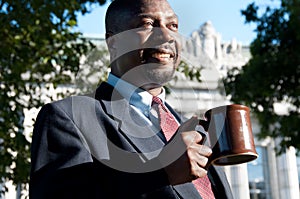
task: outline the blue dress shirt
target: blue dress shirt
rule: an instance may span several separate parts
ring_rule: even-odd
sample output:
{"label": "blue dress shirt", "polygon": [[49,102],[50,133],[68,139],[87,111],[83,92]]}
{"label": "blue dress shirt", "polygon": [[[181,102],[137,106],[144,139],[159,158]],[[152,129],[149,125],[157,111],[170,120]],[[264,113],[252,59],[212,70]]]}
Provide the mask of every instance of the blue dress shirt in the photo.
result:
{"label": "blue dress shirt", "polygon": [[[148,92],[129,83],[117,77],[111,73],[110,73],[108,77],[107,83],[114,87],[125,99],[129,101],[129,103],[134,110],[139,114],[150,127],[154,130],[158,132],[158,136],[164,141],[166,142],[166,140],[163,134],[161,133],[159,123],[158,116],[156,112],[151,109],[152,102],[152,98],[153,96]],[[161,94],[157,96],[161,99],[164,104],[165,102],[165,89],[162,89],[162,93]]]}

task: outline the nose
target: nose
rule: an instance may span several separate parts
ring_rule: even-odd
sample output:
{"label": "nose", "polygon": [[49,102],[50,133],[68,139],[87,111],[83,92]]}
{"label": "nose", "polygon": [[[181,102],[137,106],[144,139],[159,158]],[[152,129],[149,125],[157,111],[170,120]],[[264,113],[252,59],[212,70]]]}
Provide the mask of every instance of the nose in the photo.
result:
{"label": "nose", "polygon": [[173,40],[175,40],[173,35],[174,33],[166,27],[162,27],[164,26],[160,27],[156,27],[154,33],[154,40],[159,43],[161,44],[166,43],[171,43],[175,41]]}

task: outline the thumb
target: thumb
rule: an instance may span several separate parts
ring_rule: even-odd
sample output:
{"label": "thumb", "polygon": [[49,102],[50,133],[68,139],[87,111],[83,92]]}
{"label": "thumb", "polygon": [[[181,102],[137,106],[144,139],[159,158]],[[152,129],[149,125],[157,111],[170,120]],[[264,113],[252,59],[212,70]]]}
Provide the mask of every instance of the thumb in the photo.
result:
{"label": "thumb", "polygon": [[192,116],[191,118],[186,121],[182,124],[180,126],[178,130],[179,132],[194,131],[196,127],[199,123],[199,121],[197,117],[198,116]]}

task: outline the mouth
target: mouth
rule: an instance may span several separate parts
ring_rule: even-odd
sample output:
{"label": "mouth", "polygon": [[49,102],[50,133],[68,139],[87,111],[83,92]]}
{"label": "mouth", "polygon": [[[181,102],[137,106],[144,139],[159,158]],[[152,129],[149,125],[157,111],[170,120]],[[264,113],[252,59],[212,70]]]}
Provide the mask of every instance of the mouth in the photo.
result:
{"label": "mouth", "polygon": [[169,59],[173,57],[175,57],[170,54],[166,53],[153,53],[152,56],[153,58],[160,59]]}
{"label": "mouth", "polygon": [[175,57],[175,53],[172,50],[168,49],[145,49],[144,48],[142,57],[144,62],[153,63],[159,63],[166,64],[172,62],[174,62]]}

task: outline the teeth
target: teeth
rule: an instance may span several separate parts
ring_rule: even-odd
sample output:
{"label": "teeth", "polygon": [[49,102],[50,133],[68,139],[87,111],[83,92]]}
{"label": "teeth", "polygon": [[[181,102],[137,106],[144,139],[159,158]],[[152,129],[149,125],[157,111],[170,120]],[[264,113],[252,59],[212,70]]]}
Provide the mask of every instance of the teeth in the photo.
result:
{"label": "teeth", "polygon": [[170,54],[164,53],[156,53],[152,54],[152,57],[157,58],[169,58],[172,56]]}

